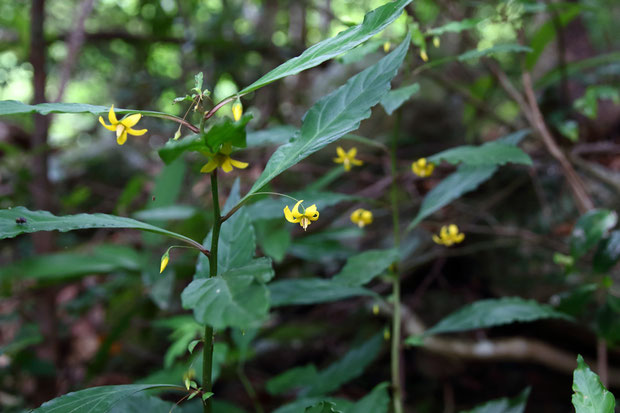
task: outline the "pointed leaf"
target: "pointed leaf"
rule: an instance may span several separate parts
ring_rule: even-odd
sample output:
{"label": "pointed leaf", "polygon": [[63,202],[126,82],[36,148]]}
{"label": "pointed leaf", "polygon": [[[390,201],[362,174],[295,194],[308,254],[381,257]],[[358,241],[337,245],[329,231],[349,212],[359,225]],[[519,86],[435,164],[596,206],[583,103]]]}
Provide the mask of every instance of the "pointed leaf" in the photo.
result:
{"label": "pointed leaf", "polygon": [[532,165],[532,160],[525,152],[516,146],[500,142],[490,142],[479,146],[460,146],[443,151],[428,158],[429,161],[437,164],[442,160],[455,165],[461,162],[466,165],[477,166],[504,165],[508,162],[518,164]]}
{"label": "pointed leaf", "polygon": [[243,201],[281,173],[313,153],[359,127],[360,122],[370,116],[370,110],[389,89],[390,82],[395,75],[403,60],[409,45],[409,36],[403,43],[377,63],[349,79],[346,84],[330,94],[320,99],[306,114],[300,131],[291,142],[280,147],[276,151],[271,157],[264,170],[249,192],[242,200]]}
{"label": "pointed leaf", "polygon": [[316,381],[318,374],[316,367],[312,364],[311,364],[300,367],[296,367],[288,370],[269,380],[266,385],[266,389],[270,394],[275,395],[284,393],[294,389],[303,387]]}
{"label": "pointed leaf", "polygon": [[105,214],[83,214],[60,216],[56,216],[46,211],[31,211],[23,207],[0,210],[0,239],[11,238],[21,234],[42,231],[57,231],[64,232],[81,229],[104,228],[118,228],[135,229],[154,233],[178,239],[195,246],[200,245],[195,241],[182,235],[142,222],[133,219]]}
{"label": "pointed leaf", "polygon": [[289,305],[304,305],[335,301],[357,296],[371,296],[375,294],[371,291],[359,286],[352,286],[336,283],[330,279],[310,278],[305,278],[301,279],[293,279],[281,280],[273,282],[268,285],[271,297],[271,303],[273,307]]}
{"label": "pointed leaf", "polygon": [[409,225],[407,229],[411,230],[420,222],[425,218],[461,196],[475,189],[481,184],[491,178],[497,170],[497,166],[481,166],[475,167],[466,165],[462,165],[452,174],[443,180],[426,195],[423,201],[417,216]]}
{"label": "pointed leaf", "polygon": [[578,365],[573,374],[573,390],[572,403],[575,408],[576,413],[613,413],[615,409],[615,400],[614,395],[605,388],[596,374],[591,371],[581,355],[578,355],[577,361]]}
{"label": "pointed leaf", "polygon": [[398,250],[393,249],[387,250],[372,250],[366,251],[350,258],[348,260],[342,271],[333,277],[333,282],[353,286],[361,286],[368,283],[375,277],[386,271],[391,264],[399,260],[399,255]]}
{"label": "pointed leaf", "polygon": [[388,389],[389,385],[388,383],[381,383],[374,388],[369,394],[344,411],[344,413],[360,413],[364,412],[381,413],[387,413],[389,405],[390,399],[387,389]]}
{"label": "pointed leaf", "polygon": [[44,403],[39,408],[34,409],[32,413],[58,413],[62,412],[81,413],[105,413],[109,412],[114,404],[124,399],[139,392],[151,389],[164,388],[179,388],[178,386],[162,384],[137,384],[133,385],[100,386],[66,394]]}
{"label": "pointed leaf", "polygon": [[381,104],[388,115],[390,115],[415,94],[419,91],[420,87],[418,83],[414,83],[414,84],[396,89],[392,90],[382,97]]}
{"label": "pointed leaf", "polygon": [[453,332],[457,332],[509,324],[516,322],[528,322],[541,319],[556,318],[568,320],[572,320],[572,318],[564,314],[557,311],[548,305],[541,304],[533,300],[527,300],[517,297],[507,297],[499,299],[491,299],[481,300],[468,305],[444,318],[433,327],[426,331],[425,335],[429,335]]}
{"label": "pointed leaf", "polygon": [[207,145],[212,151],[216,151],[223,143],[230,143],[233,147],[244,148],[247,146],[246,141],[246,127],[248,123],[253,117],[251,113],[244,114],[239,121],[235,121],[231,118],[227,117],[212,126],[205,134],[205,140]]}
{"label": "pointed leaf", "polygon": [[193,309],[195,319],[200,323],[210,325],[217,329],[222,329],[228,327],[246,328],[258,323],[266,317],[269,307],[269,292],[262,281],[273,277],[273,271],[270,260],[263,259],[251,263],[246,266],[234,269],[217,276],[209,278],[197,278],[186,287],[181,296],[184,309]]}
{"label": "pointed leaf", "polygon": [[593,263],[594,270],[600,273],[604,273],[610,271],[620,260],[620,230],[611,231],[609,238],[600,243],[594,256]]}
{"label": "pointed leaf", "polygon": [[[51,113],[89,113],[95,115],[107,115],[111,106],[101,106],[78,103],[43,103],[34,105],[30,105],[13,100],[0,101],[0,116],[5,115],[12,115],[34,113],[38,113],[43,115],[47,115]],[[138,113],[150,116],[159,116],[170,117],[172,116],[162,112],[138,110],[128,109],[114,108],[115,114],[131,114]]]}
{"label": "pointed leaf", "polygon": [[340,410],[336,410],[336,406],[334,403],[323,401],[321,401],[315,405],[307,408],[305,409],[305,413],[342,413],[342,411]]}
{"label": "pointed leaf", "polygon": [[386,27],[402,14],[403,8],[409,4],[412,0],[397,0],[388,3],[366,14],[362,23],[345,30],[334,37],[320,42],[305,50],[301,55],[282,64],[239,92],[239,95],[244,95],[256,90],[272,82],[295,74],[318,65],[345,52],[366,41]]}

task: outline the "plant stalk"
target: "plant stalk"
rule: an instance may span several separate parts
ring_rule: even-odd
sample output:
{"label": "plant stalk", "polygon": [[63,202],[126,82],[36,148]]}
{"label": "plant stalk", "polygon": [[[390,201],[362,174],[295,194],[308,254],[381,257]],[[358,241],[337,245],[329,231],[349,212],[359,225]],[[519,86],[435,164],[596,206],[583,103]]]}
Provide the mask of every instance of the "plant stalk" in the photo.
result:
{"label": "plant stalk", "polygon": [[[209,257],[210,277],[215,277],[217,274],[218,248],[220,229],[222,221],[220,216],[219,197],[217,177],[217,168],[211,174],[211,182],[214,218],[214,222],[212,232],[211,248]],[[203,392],[212,392],[212,372],[213,350],[214,334],[212,326],[206,325],[205,332],[203,354],[203,363],[202,386]],[[212,413],[212,397],[203,402],[203,413]]]}
{"label": "plant stalk", "polygon": [[[394,307],[392,320],[391,349],[391,374],[393,394],[393,409],[394,413],[403,413],[402,391],[400,368],[401,349],[400,345],[401,337],[401,319],[400,282],[398,262],[394,262],[393,267],[393,305]],[[399,214],[398,203],[397,165],[397,143],[401,120],[401,112],[397,109],[391,145],[391,173],[392,179],[391,196],[392,218],[393,224],[394,244],[397,249],[400,245]]]}

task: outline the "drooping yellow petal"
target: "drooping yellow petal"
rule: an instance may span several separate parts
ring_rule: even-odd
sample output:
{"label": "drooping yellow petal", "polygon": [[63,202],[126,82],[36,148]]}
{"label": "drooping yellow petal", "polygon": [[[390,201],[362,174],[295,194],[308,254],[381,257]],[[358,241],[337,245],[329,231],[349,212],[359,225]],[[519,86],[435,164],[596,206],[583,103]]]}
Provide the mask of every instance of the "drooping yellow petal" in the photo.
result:
{"label": "drooping yellow petal", "polygon": [[359,166],[363,165],[363,161],[362,161],[358,159],[351,159],[351,163],[354,165]]}
{"label": "drooping yellow petal", "polygon": [[127,128],[127,133],[128,133],[135,136],[141,136],[145,134],[148,130],[146,129],[141,129],[139,130]]}
{"label": "drooping yellow petal", "polygon": [[464,233],[460,233],[454,237],[454,241],[457,243],[459,243],[463,241],[465,237],[465,235]]}
{"label": "drooping yellow petal", "polygon": [[427,62],[429,59],[428,54],[427,56],[426,50],[421,50],[420,52],[420,56],[424,62]]}
{"label": "drooping yellow petal", "polygon": [[[127,133],[124,129],[123,131],[120,135],[120,136],[117,136],[117,142],[119,145],[123,145],[126,141],[127,139]],[[118,133],[116,134],[118,135]]]}
{"label": "drooping yellow petal", "polygon": [[299,211],[299,207],[303,200],[299,200],[295,205],[293,208],[292,213],[293,217],[297,218],[296,219],[302,216],[304,214],[300,214]]}
{"label": "drooping yellow petal", "polygon": [[343,148],[339,146],[338,148],[337,146],[337,153],[339,157],[343,159],[346,158],[346,153]]}
{"label": "drooping yellow petal", "polygon": [[458,234],[458,227],[454,224],[450,224],[448,227],[448,231],[451,236],[454,236]]}
{"label": "drooping yellow petal", "polygon": [[221,167],[224,172],[227,173],[231,172],[233,169],[233,167],[231,163],[231,159],[230,157],[226,157],[222,163]]}
{"label": "drooping yellow petal", "polygon": [[112,125],[107,125],[104,120],[103,117],[100,116],[99,118],[99,122],[107,129],[111,131],[115,131],[116,130],[116,126]]}
{"label": "drooping yellow petal", "polygon": [[345,158],[344,161],[344,168],[346,172],[349,172],[351,170],[351,166],[350,162],[348,158]]}
{"label": "drooping yellow petal", "polygon": [[235,121],[239,121],[241,118],[243,110],[243,106],[239,100],[237,100],[232,106],[232,111],[233,117]]}
{"label": "drooping yellow petal", "polygon": [[357,148],[356,147],[352,147],[347,153],[347,157],[350,159],[354,158],[356,156],[357,152]]}
{"label": "drooping yellow petal", "polygon": [[313,204],[313,205],[305,209],[304,215],[312,221],[316,221],[319,217],[319,213],[315,204]]}
{"label": "drooping yellow petal", "polygon": [[142,116],[142,115],[138,113],[136,114],[130,115],[120,121],[121,125],[122,124],[128,128],[130,128],[134,126],[138,123]]}
{"label": "drooping yellow petal", "polygon": [[283,211],[285,216],[286,220],[292,223],[298,223],[300,222],[300,218],[295,218],[290,210],[288,206],[286,206]]}
{"label": "drooping yellow petal", "polygon": [[344,159],[339,157],[335,158],[333,158],[333,161],[336,163],[343,163],[344,161]]}
{"label": "drooping yellow petal", "polygon": [[162,273],[168,264],[169,262],[169,254],[167,253],[162,256],[160,267],[160,274]]}
{"label": "drooping yellow petal", "polygon": [[208,163],[204,165],[203,166],[200,170],[201,173],[209,173],[211,172],[218,167],[218,166],[217,162],[213,159],[210,159]]}
{"label": "drooping yellow petal", "polygon": [[112,105],[109,111],[108,116],[109,120],[112,125],[115,125],[119,123],[115,114],[114,109],[114,105]]}
{"label": "drooping yellow petal", "polygon": [[245,162],[240,161],[229,158],[231,165],[238,169],[243,169],[247,168],[249,164]]}
{"label": "drooping yellow petal", "polygon": [[432,239],[436,244],[438,244],[442,245],[443,243],[442,239],[436,235],[434,235],[433,234]]}
{"label": "drooping yellow petal", "polygon": [[445,240],[449,238],[448,227],[444,226],[443,226],[440,231],[440,237]]}

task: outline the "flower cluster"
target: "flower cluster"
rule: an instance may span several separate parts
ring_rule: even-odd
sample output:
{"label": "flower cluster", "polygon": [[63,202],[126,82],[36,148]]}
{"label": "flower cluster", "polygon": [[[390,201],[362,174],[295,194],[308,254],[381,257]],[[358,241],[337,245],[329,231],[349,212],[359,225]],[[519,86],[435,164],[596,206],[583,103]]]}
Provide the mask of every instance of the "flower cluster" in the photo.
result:
{"label": "flower cluster", "polygon": [[319,217],[319,213],[315,204],[307,208],[303,208],[303,212],[299,212],[299,206],[304,202],[301,200],[294,205],[292,212],[287,205],[283,210],[286,220],[292,223],[298,223],[305,231],[312,222],[317,221]]}

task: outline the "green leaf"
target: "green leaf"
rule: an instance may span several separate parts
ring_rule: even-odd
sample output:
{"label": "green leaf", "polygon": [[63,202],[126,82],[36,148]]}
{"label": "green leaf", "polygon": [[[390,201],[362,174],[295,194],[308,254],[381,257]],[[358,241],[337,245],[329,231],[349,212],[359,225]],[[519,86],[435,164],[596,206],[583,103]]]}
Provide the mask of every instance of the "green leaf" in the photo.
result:
{"label": "green leaf", "polygon": [[160,221],[177,220],[186,220],[198,214],[199,210],[195,207],[187,205],[171,205],[159,207],[150,208],[135,212],[132,216],[136,219],[147,221],[150,220]]}
{"label": "green leaf", "polygon": [[524,413],[531,389],[528,386],[521,394],[516,397],[511,399],[507,398],[503,398],[491,401],[477,407],[471,410],[464,411],[460,413]]}
{"label": "green leaf", "polygon": [[532,160],[526,153],[516,146],[500,142],[491,142],[478,146],[460,146],[443,151],[428,158],[428,161],[437,164],[442,160],[455,165],[461,162],[466,165],[475,166],[480,166],[503,165],[509,162],[519,164],[532,165]]}
{"label": "green leaf", "polygon": [[373,296],[373,292],[362,287],[356,286],[350,286],[333,282],[331,279],[309,278],[297,279],[281,280],[273,282],[268,285],[271,297],[271,303],[273,307],[289,305],[304,305],[335,301],[357,296]]}
{"label": "green leaf", "polygon": [[[182,235],[145,223],[133,219],[105,214],[83,214],[60,216],[56,216],[46,211],[31,211],[23,207],[0,210],[0,239],[11,238],[21,234],[42,231],[57,231],[64,232],[82,229],[105,228],[118,228],[135,229],[145,231],[178,239],[193,245],[200,245],[195,241]],[[21,223],[15,221],[23,217],[27,222]]]}
{"label": "green leaf", "polygon": [[[0,116],[5,115],[14,115],[21,114],[38,113],[43,115],[47,115],[51,113],[89,113],[95,115],[107,115],[111,106],[100,106],[78,103],[43,103],[35,105],[30,105],[20,102],[12,100],[0,101]],[[144,115],[157,116],[163,116],[170,117],[170,115],[161,112],[138,110],[114,108],[115,114],[129,114],[140,113]]]}
{"label": "green leaf", "polygon": [[336,409],[342,410],[351,406],[351,404],[349,401],[342,399],[330,397],[307,397],[303,398],[299,398],[292,402],[280,407],[271,413],[298,413],[303,412],[305,408],[311,407],[318,403],[323,402],[321,401],[334,403],[336,405]]}
{"label": "green leaf", "polygon": [[102,386],[69,393],[52,400],[44,403],[38,408],[33,410],[32,413],[56,413],[60,412],[83,413],[108,413],[116,403],[139,392],[151,389],[164,388],[174,388],[178,389],[178,386],[162,384],[134,384],[132,385]]}
{"label": "green leaf", "polygon": [[257,242],[264,254],[272,258],[277,262],[281,262],[284,258],[292,240],[291,233],[286,221],[280,219],[276,220],[261,220],[253,222],[257,238]]}
{"label": "green leaf", "polygon": [[340,410],[336,410],[336,406],[335,404],[331,402],[322,401],[317,404],[313,406],[309,407],[305,409],[305,413],[342,413],[342,411]]}
{"label": "green leaf", "polygon": [[404,103],[408,100],[415,94],[419,91],[420,87],[418,83],[414,83],[414,84],[396,89],[392,90],[382,97],[381,104],[388,115],[390,115]]}
{"label": "green leaf", "polygon": [[481,20],[471,18],[473,19],[465,19],[461,21],[452,21],[445,24],[439,27],[431,29],[426,32],[427,36],[441,35],[445,33],[458,33],[462,31],[472,29],[476,27]]}
{"label": "green leaf", "polygon": [[596,374],[592,372],[583,359],[582,355],[578,355],[577,361],[578,365],[573,374],[573,387],[572,403],[575,408],[576,413],[613,413],[615,409],[615,399],[612,393],[605,388]]}
{"label": "green leaf", "polygon": [[245,95],[275,81],[295,74],[318,65],[347,51],[364,42],[382,30],[400,16],[405,6],[409,4],[412,0],[398,0],[388,3],[366,14],[362,23],[345,30],[334,37],[320,42],[305,50],[301,55],[282,64],[239,92],[239,95]]}
{"label": "green leaf", "polygon": [[197,134],[193,135],[189,135],[179,140],[170,139],[163,147],[159,149],[158,154],[164,163],[169,164],[175,160],[185,152],[190,151],[199,151],[207,149],[206,145],[200,135]]}
{"label": "green leaf", "polygon": [[258,323],[266,317],[269,307],[269,292],[263,283],[273,277],[273,270],[269,259],[259,259],[243,267],[237,268],[211,278],[197,278],[186,287],[181,296],[184,309],[193,309],[195,319],[200,323],[210,325],[217,329],[229,327],[248,328]]}
{"label": "green leaf", "polygon": [[454,200],[475,189],[481,184],[491,178],[496,171],[498,167],[492,165],[473,167],[475,166],[462,165],[452,174],[443,180],[428,193],[425,197],[418,213],[414,220],[409,225],[407,230],[411,230],[420,222],[425,218],[448,204]]}
{"label": "green leaf", "polygon": [[333,282],[351,286],[361,286],[368,283],[375,277],[386,271],[391,264],[399,260],[399,254],[397,249],[389,249],[387,250],[372,250],[366,251],[350,258],[348,260],[342,271],[332,278]]}
{"label": "green leaf", "polygon": [[[222,273],[234,268],[243,266],[251,261],[254,255],[256,248],[256,238],[250,217],[245,207],[242,207],[226,221],[221,225],[218,246],[218,274]],[[233,208],[238,203],[240,195],[239,196],[240,180],[236,179],[222,211],[224,215]],[[202,254],[198,259],[195,278],[204,278],[209,276],[209,259]],[[210,249],[211,245],[212,233],[210,232],[203,242],[204,248]]]}
{"label": "green leaf", "polygon": [[0,279],[12,278],[29,279],[35,279],[41,281],[64,281],[73,278],[91,274],[103,274],[113,272],[118,270],[139,271],[143,263],[141,257],[133,250],[126,247],[114,245],[101,245],[89,252],[65,252],[34,256],[19,261],[0,268]]}
{"label": "green leaf", "polygon": [[616,65],[618,60],[620,60],[620,52],[612,52],[605,54],[599,54],[591,58],[589,58],[558,65],[558,67],[546,73],[535,82],[535,90],[541,90],[546,89],[550,86],[561,81],[564,79],[579,75],[584,71],[591,68],[602,68],[606,66]]}
{"label": "green leaf", "polygon": [[598,112],[598,100],[602,100],[604,99],[611,100],[616,105],[620,104],[620,94],[615,86],[597,85],[595,86],[589,86],[586,90],[585,94],[573,103],[574,108],[586,116],[592,119],[596,119]]}
{"label": "green leaf", "polygon": [[568,320],[572,320],[572,318],[564,314],[557,311],[550,306],[541,304],[533,300],[527,300],[517,297],[507,297],[499,299],[491,299],[481,300],[468,305],[444,318],[433,327],[425,332],[426,336],[443,333],[466,331],[476,329],[486,328],[518,322],[528,322],[541,319],[556,318]]}
{"label": "green leaf", "polygon": [[246,141],[247,139],[247,147],[259,147],[272,145],[276,145],[278,146],[286,143],[294,136],[298,129],[289,125],[284,125],[282,126],[276,126],[271,128],[258,131],[251,131],[247,132]]}
{"label": "green leaf", "polygon": [[[291,142],[278,148],[268,162],[263,172],[243,199],[242,202],[284,171],[320,149],[359,127],[360,122],[370,116],[372,108],[389,89],[390,81],[395,75],[403,60],[409,45],[409,36],[403,43],[377,63],[349,79],[346,84],[321,99],[306,113],[301,129]],[[409,1],[401,1],[398,3],[406,3]]]}
{"label": "green leaf", "polygon": [[569,291],[563,292],[557,295],[559,302],[555,306],[556,310],[576,317],[583,314],[589,304],[593,301],[595,297],[594,295],[598,288],[597,284],[592,283],[581,285]]}
{"label": "green leaf", "polygon": [[616,230],[611,232],[609,237],[600,243],[594,256],[593,263],[594,270],[599,273],[605,273],[611,270],[620,260],[620,230]]}
{"label": "green leaf", "polygon": [[281,394],[307,385],[316,381],[318,374],[316,367],[312,364],[309,365],[298,367],[288,370],[269,380],[266,384],[266,388],[269,393],[273,395]]}
{"label": "green leaf", "polygon": [[197,93],[201,93],[202,92],[203,82],[203,72],[199,72],[199,73],[195,75],[194,79],[195,81],[194,88]]}
{"label": "green leaf", "polygon": [[464,61],[497,54],[498,53],[504,53],[523,52],[528,53],[533,50],[529,47],[523,46],[518,44],[504,44],[498,45],[485,49],[481,50],[472,50],[459,55],[457,59],[460,61]]}
{"label": "green leaf", "polygon": [[327,394],[340,388],[340,386],[361,375],[364,371],[377,357],[384,341],[382,332],[369,339],[360,346],[351,350],[343,357],[339,360],[320,372],[313,383],[307,388],[302,391],[302,396],[317,396]]}
{"label": "green leaf", "polygon": [[347,52],[336,60],[343,64],[348,64],[355,63],[361,60],[366,56],[374,52],[386,42],[380,39],[371,39],[365,43]]}
{"label": "green leaf", "polygon": [[381,383],[374,388],[370,393],[350,407],[344,410],[344,413],[387,413],[389,405],[390,399],[387,389],[388,389],[389,385],[388,383]]}
{"label": "green leaf", "polygon": [[611,210],[599,209],[595,209],[587,212],[580,217],[574,227],[570,237],[571,254],[576,258],[583,256],[589,249],[593,247],[617,224],[618,218],[617,213]]}
{"label": "green leaf", "polygon": [[191,354],[195,348],[202,340],[194,340],[190,342],[187,347],[188,352]]}
{"label": "green leaf", "polygon": [[235,121],[229,117],[225,117],[217,123],[214,124],[205,134],[205,140],[208,147],[213,151],[217,151],[222,144],[229,143],[235,147],[244,148],[247,146],[246,141],[246,127],[248,123],[253,117],[251,113],[245,113],[239,121]]}

